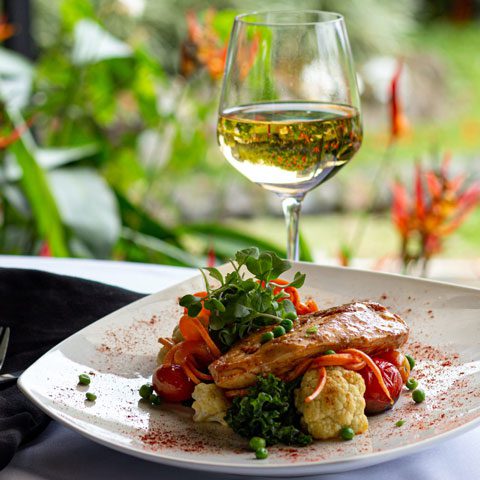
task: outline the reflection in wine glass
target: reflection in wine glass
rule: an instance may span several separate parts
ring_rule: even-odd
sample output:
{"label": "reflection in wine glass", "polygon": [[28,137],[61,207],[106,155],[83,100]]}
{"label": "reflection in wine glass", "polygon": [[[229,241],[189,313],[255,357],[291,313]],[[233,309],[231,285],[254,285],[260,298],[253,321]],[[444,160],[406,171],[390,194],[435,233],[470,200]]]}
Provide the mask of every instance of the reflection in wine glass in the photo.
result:
{"label": "reflection in wine glass", "polygon": [[248,179],[281,196],[288,230],[287,250],[289,259],[298,260],[298,227],[301,203],[306,193],[331,177],[354,156],[360,147],[362,140],[359,98],[347,35],[342,17],[334,13],[315,11],[259,12],[241,15],[236,18],[231,35],[221,97],[217,131],[220,148],[228,161]]}

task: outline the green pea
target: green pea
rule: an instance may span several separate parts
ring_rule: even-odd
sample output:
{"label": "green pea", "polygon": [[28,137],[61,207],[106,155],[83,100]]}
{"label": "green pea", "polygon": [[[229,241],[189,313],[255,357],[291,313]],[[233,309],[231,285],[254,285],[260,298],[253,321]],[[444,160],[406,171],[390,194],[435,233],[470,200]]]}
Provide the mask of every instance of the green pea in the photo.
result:
{"label": "green pea", "polygon": [[273,331],[272,331],[275,338],[285,335],[286,332],[284,327],[279,325],[274,328]]}
{"label": "green pea", "polygon": [[296,313],[294,312],[287,312],[284,316],[285,319],[293,320],[292,321],[297,319],[298,318]]}
{"label": "green pea", "polygon": [[410,370],[413,370],[416,362],[415,361],[415,360],[411,355],[407,354],[404,356],[406,357],[408,361],[410,366]]}
{"label": "green pea", "polygon": [[90,377],[86,374],[80,374],[79,377],[79,384],[85,385],[89,385],[91,381]]}
{"label": "green pea", "polygon": [[280,324],[285,330],[287,332],[291,331],[293,327],[293,321],[289,319],[284,319]]}
{"label": "green pea", "polygon": [[263,448],[263,450],[266,446],[266,442],[264,438],[258,437],[252,437],[249,442],[249,447],[254,451],[256,451]]}
{"label": "green pea", "polygon": [[97,398],[97,397],[94,393],[88,392],[86,394],[86,399],[89,401],[94,402]]}
{"label": "green pea", "polygon": [[314,326],[307,328],[306,333],[309,334],[313,334],[317,332],[318,328],[317,326]]}
{"label": "green pea", "polygon": [[348,427],[343,427],[340,431],[340,435],[343,440],[351,440],[354,438],[355,434],[355,433],[352,428]]}
{"label": "green pea", "polygon": [[397,421],[395,424],[395,426],[400,427],[404,425],[406,421],[402,419],[402,420]]}
{"label": "green pea", "polygon": [[270,330],[269,332],[265,332],[261,337],[261,342],[262,344],[274,339],[274,335]]}
{"label": "green pea", "polygon": [[407,380],[406,385],[406,387],[410,390],[414,390],[416,389],[418,385],[418,381],[415,379],[411,377]]}
{"label": "green pea", "polygon": [[332,355],[337,353],[333,350],[330,349],[326,351],[325,350],[324,355]]}
{"label": "green pea", "polygon": [[156,394],[152,393],[149,398],[150,403],[155,406],[157,406],[161,404],[161,399]]}
{"label": "green pea", "polygon": [[257,459],[266,459],[268,456],[268,450],[265,448],[260,448],[255,451],[255,455]]}
{"label": "green pea", "polygon": [[426,396],[424,390],[420,389],[417,389],[413,391],[412,395],[412,399],[413,399],[415,403],[422,403],[425,399]]}
{"label": "green pea", "polygon": [[150,384],[145,384],[141,386],[139,390],[139,393],[142,398],[147,400],[153,392],[153,386]]}

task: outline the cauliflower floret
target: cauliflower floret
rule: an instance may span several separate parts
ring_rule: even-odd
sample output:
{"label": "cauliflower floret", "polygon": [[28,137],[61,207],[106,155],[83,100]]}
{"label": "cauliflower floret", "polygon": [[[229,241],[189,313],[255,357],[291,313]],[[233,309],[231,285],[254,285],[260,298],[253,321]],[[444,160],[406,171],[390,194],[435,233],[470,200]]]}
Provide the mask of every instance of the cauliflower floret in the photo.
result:
{"label": "cauliflower floret", "polygon": [[295,390],[295,406],[302,415],[302,424],[315,439],[328,439],[338,437],[341,427],[351,427],[356,434],[365,432],[368,428],[368,420],[364,413],[365,403],[364,397],[365,385],[363,378],[358,373],[338,367],[328,367],[326,383],[322,391],[316,399],[309,403],[305,403],[304,399],[314,391],[319,373],[315,370],[308,371],[304,376],[299,389]]}
{"label": "cauliflower floret", "polygon": [[230,404],[223,394],[222,390],[212,383],[213,384],[199,383],[195,388],[192,394],[192,398],[196,401],[193,402],[192,407],[195,411],[193,418],[194,422],[218,422],[223,425],[228,426],[224,419],[225,416]]}

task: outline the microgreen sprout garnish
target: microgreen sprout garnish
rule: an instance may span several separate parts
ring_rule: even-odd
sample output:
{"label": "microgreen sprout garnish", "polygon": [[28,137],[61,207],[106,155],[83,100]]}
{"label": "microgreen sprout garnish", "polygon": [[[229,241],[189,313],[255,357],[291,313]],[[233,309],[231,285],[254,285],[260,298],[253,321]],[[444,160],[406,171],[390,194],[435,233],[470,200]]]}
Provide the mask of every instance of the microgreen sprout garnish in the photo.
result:
{"label": "microgreen sprout garnish", "polygon": [[396,427],[400,427],[404,425],[406,421],[402,419],[398,421],[395,424]]}
{"label": "microgreen sprout garnish", "polygon": [[[285,284],[276,284],[275,280],[283,273],[291,268],[290,262],[282,259],[273,252],[260,252],[257,248],[253,247],[236,252],[235,260],[231,261],[233,271],[224,275],[216,268],[200,269],[206,284],[207,297],[202,298],[191,295],[185,295],[180,299],[179,304],[186,308],[189,316],[194,317],[198,315],[202,309],[202,301],[204,307],[210,311],[209,333],[223,351],[227,350],[234,342],[249,335],[262,327],[269,325],[278,325],[276,332],[280,333],[279,326],[283,331],[282,335],[293,327],[287,320],[294,321],[297,317],[295,306],[283,290],[288,287],[300,288],[305,280],[305,274],[296,273],[292,282]],[[219,282],[219,286],[215,288],[210,287],[208,276]],[[262,342],[269,341],[262,338]]]}

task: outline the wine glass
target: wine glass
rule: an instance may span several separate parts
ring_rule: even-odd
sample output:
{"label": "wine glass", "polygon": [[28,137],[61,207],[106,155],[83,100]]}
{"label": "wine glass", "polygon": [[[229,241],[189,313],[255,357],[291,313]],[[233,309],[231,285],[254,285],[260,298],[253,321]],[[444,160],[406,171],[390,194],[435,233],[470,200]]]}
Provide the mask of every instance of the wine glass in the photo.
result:
{"label": "wine glass", "polygon": [[220,103],[217,135],[220,148],[229,163],[250,180],[281,197],[287,226],[287,255],[289,260],[299,260],[298,237],[299,216],[303,199],[307,192],[329,179],[354,156],[360,147],[362,139],[359,96],[350,48],[343,17],[335,12],[309,11],[271,11],[247,13],[236,17],[229,44]]}

